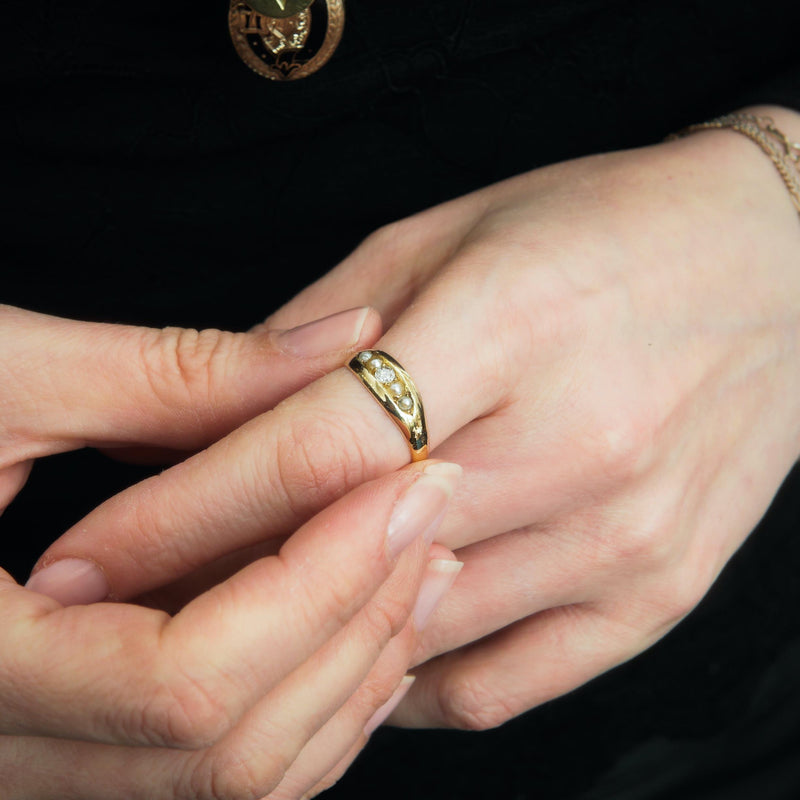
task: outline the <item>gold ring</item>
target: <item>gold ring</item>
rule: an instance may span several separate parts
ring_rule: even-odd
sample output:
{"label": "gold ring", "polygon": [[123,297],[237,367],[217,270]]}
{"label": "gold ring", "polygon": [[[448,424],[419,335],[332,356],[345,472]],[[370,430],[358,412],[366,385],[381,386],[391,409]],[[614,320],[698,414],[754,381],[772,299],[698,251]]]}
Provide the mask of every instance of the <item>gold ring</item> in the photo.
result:
{"label": "gold ring", "polygon": [[407,437],[413,462],[425,460],[428,455],[428,440],[422,400],[410,376],[397,361],[385,352],[373,350],[359,352],[347,365],[377,400]]}

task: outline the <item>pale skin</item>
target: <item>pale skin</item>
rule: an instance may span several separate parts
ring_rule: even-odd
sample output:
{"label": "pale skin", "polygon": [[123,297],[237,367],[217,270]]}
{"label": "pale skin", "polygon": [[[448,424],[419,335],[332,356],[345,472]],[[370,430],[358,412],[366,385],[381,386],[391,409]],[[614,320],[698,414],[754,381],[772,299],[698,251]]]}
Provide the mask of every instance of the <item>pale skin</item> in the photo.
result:
{"label": "pale skin", "polygon": [[[243,797],[256,786],[258,795],[277,789],[310,759],[321,734],[345,743],[359,738],[375,713],[398,690],[408,689],[402,679],[425,619],[456,565],[450,552],[430,541],[450,498],[461,469],[431,461],[367,482],[303,526],[275,554],[256,560],[170,616],[161,610],[119,603],[75,604],[76,596],[55,599],[20,587],[8,573],[0,572],[0,770],[3,798],[132,799]],[[381,327],[374,311],[360,309],[324,326],[329,345],[332,331],[343,338],[342,347],[313,357],[297,357],[296,344],[318,351],[318,338],[270,331],[209,337],[186,331],[83,324],[0,306],[0,335],[4,343],[0,432],[2,439],[2,511],[25,482],[34,458],[91,444],[130,452],[134,446],[193,448],[272,404],[375,339]],[[248,373],[261,390],[243,398],[239,376]]]}
{"label": "pale skin", "polygon": [[[421,636],[396,634],[371,664],[384,701],[410,667],[418,678],[390,719],[406,726],[491,727],[568,690],[643,651],[691,611],[756,524],[800,452],[800,221],[772,164],[752,142],[733,132],[713,132],[650,148],[583,159],[528,173],[390,226],[367,240],[352,256],[269,319],[267,328],[287,328],[342,308],[370,306],[380,312],[386,330],[376,346],[394,355],[414,377],[424,399],[433,454],[465,470],[437,537],[466,566]],[[208,565],[227,556],[225,571],[241,566],[231,552],[289,538],[311,541],[323,514],[359,513],[361,484],[390,474],[409,460],[402,436],[350,373],[338,369],[301,389],[199,454],[99,507],[48,549],[39,566],[77,557],[101,565],[111,597],[124,601],[149,593],[150,604],[170,602],[159,588],[177,581],[184,600],[209,581]],[[297,798],[331,784],[363,746],[366,711],[343,690],[340,703],[274,786],[240,775],[225,797]],[[152,778],[126,747],[109,747],[89,761],[90,744],[7,738],[0,746],[0,759],[34,758],[40,774],[23,777],[19,797],[45,796],[55,776],[78,797],[92,797],[92,780],[129,781],[125,788]],[[768,107],[780,128],[800,140],[800,114]],[[123,442],[186,448],[206,443],[201,434],[188,446],[164,437],[124,437]],[[42,717],[40,700],[32,690],[29,706],[14,711],[22,726]],[[50,616],[69,613],[13,586],[9,595],[47,606]],[[115,616],[129,606],[104,604],[74,611]],[[213,433],[233,427],[253,410],[238,408]],[[38,733],[87,736],[73,719],[73,728]],[[11,664],[3,670],[19,681],[29,680]],[[142,796],[168,796],[156,785]],[[401,604],[407,619],[414,591]],[[388,583],[372,596],[393,595]],[[23,449],[21,461],[43,453]]]}

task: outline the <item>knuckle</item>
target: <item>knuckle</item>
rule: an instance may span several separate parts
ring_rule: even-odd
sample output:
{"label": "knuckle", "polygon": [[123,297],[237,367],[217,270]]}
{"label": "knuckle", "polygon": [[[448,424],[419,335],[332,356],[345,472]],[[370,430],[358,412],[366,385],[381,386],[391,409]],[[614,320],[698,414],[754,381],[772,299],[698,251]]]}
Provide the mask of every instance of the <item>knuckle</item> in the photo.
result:
{"label": "knuckle", "polygon": [[652,523],[643,523],[633,526],[628,526],[616,532],[613,546],[615,563],[623,568],[630,567],[640,571],[644,569],[656,569],[668,563],[672,556],[673,548],[666,525],[657,521]]}
{"label": "knuckle", "polygon": [[275,754],[272,750],[260,752],[256,758],[246,758],[234,750],[225,750],[222,754],[210,749],[180,782],[182,786],[178,793],[179,797],[187,797],[193,800],[260,800],[280,783],[288,767],[285,759]]}
{"label": "knuckle", "polygon": [[510,698],[505,696],[496,688],[485,684],[478,677],[457,675],[443,681],[438,693],[438,703],[444,719],[448,727],[472,731],[483,731],[498,727],[517,716],[523,709],[516,709]]}
{"label": "knuckle", "polygon": [[358,698],[360,706],[372,715],[391,699],[402,677],[402,673],[398,677],[394,672],[380,677],[368,677],[360,686],[358,692]]}
{"label": "knuckle", "polygon": [[337,772],[335,775],[328,775],[320,781],[306,794],[302,796],[301,800],[311,800],[321,794],[333,788],[343,776],[343,775]]}
{"label": "knuckle", "polygon": [[391,638],[397,625],[397,614],[387,609],[393,605],[381,606],[372,601],[363,606],[363,582],[357,581],[343,571],[324,569],[311,573],[307,563],[304,568],[303,580],[293,582],[296,599],[295,606],[303,615],[302,619],[306,630],[324,630],[332,634],[348,625],[357,613],[359,635],[372,645],[377,642],[383,644]]}
{"label": "knuckle", "polygon": [[661,609],[662,627],[667,630],[671,629],[685,618],[695,607],[702,597],[678,588],[677,592],[674,590],[663,600]]}
{"label": "knuckle", "polygon": [[230,712],[219,698],[224,696],[224,692],[216,692],[213,686],[184,674],[178,679],[158,682],[148,702],[144,704],[139,727],[143,731],[145,739],[149,744],[183,750],[200,750],[211,746],[231,730],[234,721]]}
{"label": "knuckle", "polygon": [[351,623],[355,626],[353,630],[358,639],[370,648],[383,649],[393,637],[399,634],[404,628],[410,612],[406,602],[390,596],[374,596],[364,604],[364,591],[367,585],[362,581],[355,581],[351,576],[336,570],[325,570],[311,575],[307,562],[303,567],[303,580],[294,582],[295,608],[300,610],[304,627],[308,630],[323,630],[333,634]]}
{"label": "knuckle", "polygon": [[343,628],[350,620],[354,610],[354,588],[345,581],[340,581],[335,570],[324,575],[312,576],[298,584],[300,594],[295,601],[303,614],[303,622],[308,630],[326,630],[332,632]]}
{"label": "knuckle", "polygon": [[384,646],[404,628],[409,616],[409,608],[400,598],[389,596],[375,596],[362,610],[370,640]]}
{"label": "knuckle", "polygon": [[302,517],[305,510],[325,506],[337,499],[350,487],[362,483],[366,478],[366,455],[359,445],[360,437],[355,430],[349,428],[347,419],[328,410],[318,409],[315,416],[291,419],[280,430],[275,447],[275,457],[264,462],[277,470],[275,480],[270,482],[278,487],[289,508]]}
{"label": "knuckle", "polygon": [[[652,438],[650,426],[646,419],[636,417],[629,408],[619,413],[594,419],[583,428],[582,443],[593,471],[606,482],[618,485],[630,482],[640,475],[647,462],[646,457],[650,450]],[[592,408],[593,404],[587,403],[586,408]]]}
{"label": "knuckle", "polygon": [[662,627],[669,630],[690,614],[703,598],[711,583],[699,575],[694,575],[684,569],[678,575],[673,571],[668,572],[661,585],[654,588],[653,595],[658,598],[658,613],[662,623]]}
{"label": "knuckle", "polygon": [[611,555],[615,566],[624,570],[632,570],[639,574],[657,575],[679,563],[685,551],[685,538],[681,532],[681,526],[677,509],[680,505],[678,501],[670,502],[671,493],[663,496],[646,498],[646,502],[639,503],[634,514],[630,516],[626,515],[618,524],[611,524],[609,532],[611,539]]}
{"label": "knuckle", "polygon": [[404,246],[407,241],[408,229],[408,220],[395,220],[376,229],[367,236],[360,247],[366,255],[371,256],[378,254],[384,259],[390,259],[394,253],[401,254]]}
{"label": "knuckle", "polygon": [[140,570],[145,574],[164,569],[172,570],[175,556],[175,545],[179,545],[171,534],[174,517],[174,509],[169,504],[172,498],[157,491],[157,482],[150,478],[140,483],[137,501],[117,505],[117,545],[121,547],[124,542],[131,545],[125,548],[126,556],[134,568]]}
{"label": "knuckle", "polygon": [[365,249],[370,248],[382,249],[384,247],[391,244],[397,240],[397,229],[399,225],[398,221],[394,221],[379,227],[367,235],[362,244]]}
{"label": "knuckle", "polygon": [[183,403],[190,397],[196,402],[198,397],[213,402],[216,387],[222,384],[230,362],[243,340],[244,334],[236,334],[214,329],[198,330],[169,327],[158,331],[144,342],[141,349],[141,360],[144,372],[154,395],[168,406]]}
{"label": "knuckle", "polygon": [[358,267],[358,271],[364,280],[372,280],[390,284],[392,289],[391,295],[395,298],[381,311],[385,320],[393,318],[408,305],[428,276],[429,268],[424,258],[408,260],[408,240],[418,238],[420,215],[391,222],[377,229],[368,236],[354,254]]}

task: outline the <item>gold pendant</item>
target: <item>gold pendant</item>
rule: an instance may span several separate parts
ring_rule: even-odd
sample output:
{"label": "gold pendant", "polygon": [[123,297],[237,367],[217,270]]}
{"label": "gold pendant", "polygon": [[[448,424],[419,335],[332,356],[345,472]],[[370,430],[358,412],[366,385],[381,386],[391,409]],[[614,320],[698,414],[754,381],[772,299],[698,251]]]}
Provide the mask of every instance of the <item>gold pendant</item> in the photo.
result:
{"label": "gold pendant", "polygon": [[344,24],[344,0],[313,0],[297,2],[290,0],[254,0],[253,5],[266,9],[276,4],[280,11],[306,7],[291,16],[268,16],[257,11],[243,0],[230,0],[229,27],[232,40],[241,59],[256,73],[272,80],[283,81],[303,78],[317,71],[329,60],[341,40]]}

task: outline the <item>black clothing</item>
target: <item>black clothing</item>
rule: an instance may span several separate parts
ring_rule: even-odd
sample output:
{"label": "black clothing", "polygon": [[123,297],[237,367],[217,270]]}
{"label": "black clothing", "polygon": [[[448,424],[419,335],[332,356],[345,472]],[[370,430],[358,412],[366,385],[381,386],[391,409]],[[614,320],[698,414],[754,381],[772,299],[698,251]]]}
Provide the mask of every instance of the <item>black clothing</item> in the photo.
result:
{"label": "black clothing", "polygon": [[[501,3],[470,0],[345,0],[349,21],[335,58],[314,77],[290,84],[274,84],[249,73],[228,41],[224,0],[194,6],[141,0],[136,4],[43,1],[7,4],[0,14],[0,83],[3,97],[0,301],[66,316],[143,324],[246,329],[333,265],[377,226],[510,175],[574,156],[655,142],[672,130],[755,101],[800,107],[800,4],[673,0],[508,0]],[[764,521],[695,613],[665,640],[628,664],[498,730],[484,733],[382,731],[330,797],[586,800],[725,799],[795,800],[800,797],[800,598],[799,475],[792,475]],[[143,474],[141,469],[114,465],[95,453],[76,453],[39,463],[28,485],[2,520],[3,541],[25,543],[9,565],[20,579],[49,540],[110,493]]]}

